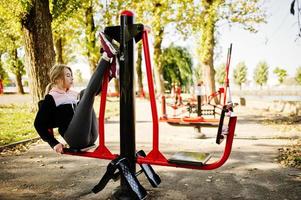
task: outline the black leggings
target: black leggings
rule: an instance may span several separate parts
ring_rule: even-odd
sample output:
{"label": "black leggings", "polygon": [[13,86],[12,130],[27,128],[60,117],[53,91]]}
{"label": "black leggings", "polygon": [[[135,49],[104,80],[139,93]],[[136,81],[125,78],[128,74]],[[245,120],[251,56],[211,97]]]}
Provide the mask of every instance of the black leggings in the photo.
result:
{"label": "black leggings", "polygon": [[110,63],[103,59],[101,59],[86,88],[77,106],[73,117],[65,133],[64,134],[64,138],[67,143],[73,148],[83,148],[93,144],[97,140],[98,134],[98,124],[96,116],[93,107],[94,100],[96,95],[101,91],[101,86],[104,74],[106,70],[110,67]]}

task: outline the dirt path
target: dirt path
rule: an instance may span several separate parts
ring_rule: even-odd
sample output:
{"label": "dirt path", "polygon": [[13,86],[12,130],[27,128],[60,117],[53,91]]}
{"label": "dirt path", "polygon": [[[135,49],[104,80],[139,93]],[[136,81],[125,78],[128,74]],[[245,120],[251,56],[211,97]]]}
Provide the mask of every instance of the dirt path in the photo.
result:
{"label": "dirt path", "polygon": [[0,104],[4,104],[19,103],[27,103],[32,101],[32,97],[28,94],[23,95],[15,94],[3,94],[5,95],[0,95]]}
{"label": "dirt path", "polygon": [[[280,166],[277,161],[278,149],[289,143],[289,139],[274,139],[284,133],[258,124],[259,116],[243,112],[244,108],[239,108],[238,121],[235,139],[231,156],[224,166],[216,170],[210,171],[198,171],[185,169],[153,166],[163,181],[158,188],[152,188],[144,176],[140,174],[139,179],[148,192],[148,199],[170,200],[225,199],[300,199],[301,193],[301,174],[300,170]],[[109,161],[103,160],[64,155],[58,155],[51,151],[47,144],[40,142],[32,147],[27,153],[17,156],[0,157],[0,199],[59,199],[63,200],[76,199],[109,199],[113,190],[118,186],[119,182],[110,181],[104,190],[97,194],[90,193],[93,187],[101,178]],[[213,161],[219,157],[223,149],[223,145],[218,146],[214,143],[216,130],[212,129],[202,129],[207,134],[207,139],[198,139],[192,128],[186,127],[182,128],[170,126],[166,124],[160,124],[160,150],[168,157],[177,151],[184,150],[214,152],[213,158],[209,162]],[[151,133],[152,127],[148,102],[138,100],[136,104],[138,109],[136,115],[136,150],[143,149],[147,152],[151,149]],[[106,139],[108,147],[115,153],[119,153],[119,125],[118,118],[109,120],[106,124]],[[286,133],[288,137],[297,133]]]}

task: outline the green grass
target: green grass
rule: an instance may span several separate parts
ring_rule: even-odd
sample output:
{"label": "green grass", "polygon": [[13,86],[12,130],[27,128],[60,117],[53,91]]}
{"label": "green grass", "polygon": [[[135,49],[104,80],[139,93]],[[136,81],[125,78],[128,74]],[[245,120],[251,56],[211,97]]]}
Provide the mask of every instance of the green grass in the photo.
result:
{"label": "green grass", "polygon": [[[34,128],[33,124],[36,113],[35,111],[31,111],[32,109],[31,104],[1,104],[0,107],[0,146],[16,142],[23,140],[37,137],[38,135]],[[119,101],[115,101],[113,102],[107,102],[106,111],[106,118],[118,115],[119,113]],[[96,114],[98,117],[99,107],[99,98],[97,98],[95,102],[95,108]]]}
{"label": "green grass", "polygon": [[7,104],[3,105],[0,105],[0,145],[10,144],[11,143],[26,139],[33,138],[38,136],[33,126],[33,122],[35,114],[35,113],[30,111],[31,109],[30,105],[28,104]]}

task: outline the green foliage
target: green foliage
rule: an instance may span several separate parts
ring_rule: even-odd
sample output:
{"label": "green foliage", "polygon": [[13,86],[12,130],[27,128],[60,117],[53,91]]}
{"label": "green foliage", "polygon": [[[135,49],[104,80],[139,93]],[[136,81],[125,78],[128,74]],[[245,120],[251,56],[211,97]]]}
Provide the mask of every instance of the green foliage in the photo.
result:
{"label": "green foliage", "polygon": [[162,59],[163,73],[164,80],[168,82],[168,86],[170,87],[172,83],[178,83],[182,86],[186,86],[192,82],[192,60],[188,50],[181,47],[177,47],[173,45],[170,46],[170,47],[163,50],[163,53],[161,59]]}
{"label": "green foliage", "polygon": [[226,69],[226,64],[224,63],[220,65],[216,70],[215,79],[217,82],[218,83],[221,85],[223,85],[225,82],[226,74],[225,67]]}
{"label": "green foliage", "polygon": [[[17,51],[16,49],[14,50],[9,52],[3,55],[3,59],[4,63],[3,65],[6,70],[9,71],[15,75],[25,75],[26,73],[25,67],[21,58],[17,57]],[[9,78],[8,77],[7,73],[5,78]]]}
{"label": "green foliage", "polygon": [[[28,104],[11,104],[7,105],[0,105],[0,127],[1,125],[0,134],[0,145],[3,145],[22,140],[32,138],[37,136],[36,131],[35,131],[32,123],[33,123],[34,118],[35,114],[34,113],[30,111],[30,105]],[[4,98],[6,97],[1,97]]]}
{"label": "green foliage", "polygon": [[287,71],[284,69],[279,68],[281,67],[276,67],[273,72],[274,74],[278,76],[278,80],[280,84],[282,84],[285,78],[286,76],[287,78]]}
{"label": "green foliage", "polygon": [[190,18],[184,17],[188,13],[187,10],[193,8],[193,0],[163,0],[149,1],[145,1],[133,0],[135,1],[130,1],[129,8],[133,10],[138,15],[137,22],[145,24],[151,27],[151,33],[154,37],[154,57],[153,55],[155,70],[155,74],[157,89],[159,93],[164,93],[164,86],[161,74],[163,73],[162,63],[160,58],[162,53],[161,45],[166,31],[165,29],[168,25],[172,25],[179,30],[184,30],[185,26],[190,24],[189,22],[194,21]]}
{"label": "green foliage", "polygon": [[220,24],[226,22],[230,25],[237,24],[250,31],[256,32],[257,28],[256,26],[257,24],[265,22],[265,18],[266,16],[264,8],[261,4],[262,0],[252,0],[248,1],[236,0],[231,1],[219,0],[201,0],[201,7],[196,9],[194,20],[191,20],[196,31],[201,30],[201,36],[199,41],[200,45],[198,49],[200,62],[207,68],[206,70],[212,75],[209,77],[207,77],[209,85],[211,92],[215,91],[214,69],[213,62],[215,46],[217,41],[216,38],[216,34],[218,30],[217,24]]}
{"label": "green foliage", "polygon": [[232,1],[225,1],[225,3],[221,6],[220,13],[219,12],[221,20],[225,20],[231,24],[237,24],[242,27],[242,28],[251,32],[257,32],[258,30],[258,25],[262,23],[266,23],[266,13],[263,5],[264,1],[262,0],[251,0],[247,1],[236,0]]}
{"label": "green foliage", "polygon": [[9,1],[0,0],[0,52],[6,54],[10,54],[8,60],[4,64],[0,66],[0,73],[4,78],[6,84],[8,80],[8,74],[4,71],[10,71],[14,74],[25,74],[24,66],[21,60],[15,56],[10,55],[23,45],[21,26],[20,19],[25,9],[29,9],[30,3],[24,0],[22,1],[15,0]]}
{"label": "green foliage", "polygon": [[253,76],[255,83],[261,86],[262,86],[267,83],[268,77],[268,66],[266,62],[264,61],[260,62],[259,62],[256,67],[254,73],[254,78]]}
{"label": "green foliage", "polygon": [[74,11],[75,11],[80,7],[83,2],[82,0],[54,0],[50,1],[50,8],[52,15],[54,21],[64,22],[66,20],[72,15],[73,15]]}
{"label": "green foliage", "polygon": [[[100,12],[103,16],[101,20],[101,24],[104,26],[107,26],[118,25],[120,20],[120,11],[125,10],[133,10],[134,12],[133,5],[134,5],[136,1],[124,0],[107,0],[102,7],[102,9]],[[141,18],[138,17],[142,17],[137,13],[135,17],[137,18],[136,21],[140,23],[141,23]],[[128,5],[132,2],[132,6]]]}
{"label": "green foliage", "polygon": [[[141,17],[141,22],[150,25],[152,29],[153,35],[157,36],[160,30],[164,29],[167,24],[172,23],[180,30],[186,26],[187,22],[191,22],[191,18],[186,16],[192,12],[187,11],[193,9],[193,0],[167,0],[145,1],[135,0],[133,1],[129,1],[129,7],[134,10],[135,13],[137,13],[137,18]],[[138,15],[143,15],[141,16]]]}
{"label": "green foliage", "polygon": [[6,68],[10,70],[13,74],[18,74],[18,73],[22,75],[25,75],[26,71],[25,72],[25,67],[22,60],[21,59],[17,57],[18,58],[14,58],[14,57],[10,55],[6,61]]}
{"label": "green foliage", "polygon": [[240,64],[239,62],[234,70],[233,76],[234,80],[235,83],[240,86],[240,90],[241,89],[241,85],[247,81],[247,68],[244,62],[240,62]]}
{"label": "green foliage", "polygon": [[61,40],[62,42],[61,46],[62,50],[62,56],[64,63],[67,63],[75,61],[78,54],[80,50],[85,48],[82,42],[84,41],[83,36],[85,22],[84,21],[84,13],[83,8],[87,8],[87,2],[80,0],[65,0],[61,1],[59,0],[53,0],[50,4],[50,9],[53,17],[52,26],[54,41]]}
{"label": "green foliage", "polygon": [[19,16],[24,15],[24,14],[29,12],[32,7],[32,2],[33,4],[32,0],[12,0],[15,1],[10,3],[15,5],[16,2],[20,2],[21,6],[19,7],[21,7],[20,12],[18,15]]}
{"label": "green foliage", "polygon": [[22,9],[22,7],[18,0],[8,1],[0,0],[0,52],[3,52],[2,53],[11,51],[23,45],[23,42],[21,36],[22,35],[21,30],[21,26],[19,18],[19,15],[21,15]]}

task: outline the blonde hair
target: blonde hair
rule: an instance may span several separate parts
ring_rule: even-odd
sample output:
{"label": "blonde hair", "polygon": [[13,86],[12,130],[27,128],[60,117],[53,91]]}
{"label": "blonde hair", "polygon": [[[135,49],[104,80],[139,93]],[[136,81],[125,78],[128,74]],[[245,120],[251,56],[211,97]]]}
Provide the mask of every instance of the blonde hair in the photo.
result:
{"label": "blonde hair", "polygon": [[70,70],[72,76],[72,71],[70,67],[66,65],[62,64],[57,64],[55,65],[51,68],[49,72],[50,82],[46,87],[45,91],[45,95],[48,94],[52,87],[55,85],[56,81],[61,79],[61,80],[65,81],[64,76],[64,69],[66,69]]}

